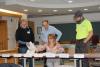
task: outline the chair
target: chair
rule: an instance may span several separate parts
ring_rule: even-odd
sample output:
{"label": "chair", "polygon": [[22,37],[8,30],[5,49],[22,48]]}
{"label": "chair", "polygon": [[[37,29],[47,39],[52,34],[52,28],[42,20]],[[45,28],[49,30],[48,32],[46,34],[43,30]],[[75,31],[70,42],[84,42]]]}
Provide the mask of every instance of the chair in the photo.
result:
{"label": "chair", "polygon": [[[93,35],[91,39],[91,45],[88,47],[92,49],[92,53],[100,53],[100,46],[98,46],[99,40],[99,36],[97,35]],[[91,67],[100,67],[100,59],[96,59],[96,57],[93,61],[93,64],[92,62]],[[99,64],[98,62],[99,60]]]}
{"label": "chair", "polygon": [[23,66],[11,63],[2,63],[4,64],[0,64],[0,67],[23,67]]}
{"label": "chair", "polygon": [[93,35],[91,39],[91,44],[92,42],[91,46],[94,48],[96,48],[96,47],[99,42],[99,36],[97,35]]}

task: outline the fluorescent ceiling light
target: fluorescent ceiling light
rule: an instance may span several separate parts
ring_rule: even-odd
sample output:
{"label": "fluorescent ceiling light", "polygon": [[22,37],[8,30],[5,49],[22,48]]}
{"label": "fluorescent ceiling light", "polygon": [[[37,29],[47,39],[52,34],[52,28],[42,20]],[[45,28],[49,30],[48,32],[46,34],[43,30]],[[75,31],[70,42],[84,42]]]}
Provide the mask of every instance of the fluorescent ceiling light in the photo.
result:
{"label": "fluorescent ceiling light", "polygon": [[58,10],[53,10],[53,12],[58,12]]}
{"label": "fluorescent ceiling light", "polygon": [[29,10],[25,9],[23,10],[26,12]]}
{"label": "fluorescent ceiling light", "polygon": [[42,12],[44,10],[39,9],[38,12]]}
{"label": "fluorescent ceiling light", "polygon": [[29,0],[33,2],[36,0]]}
{"label": "fluorescent ceiling light", "polygon": [[1,9],[0,7],[0,12],[2,12],[12,14],[19,15],[23,15],[23,13],[21,13],[17,12],[4,9]]}
{"label": "fluorescent ceiling light", "polygon": [[70,9],[67,11],[71,12],[73,10]]}
{"label": "fluorescent ceiling light", "polygon": [[74,1],[70,0],[68,2],[68,3],[72,3]]}
{"label": "fluorescent ceiling light", "polygon": [[85,8],[84,10],[86,11],[89,10]]}

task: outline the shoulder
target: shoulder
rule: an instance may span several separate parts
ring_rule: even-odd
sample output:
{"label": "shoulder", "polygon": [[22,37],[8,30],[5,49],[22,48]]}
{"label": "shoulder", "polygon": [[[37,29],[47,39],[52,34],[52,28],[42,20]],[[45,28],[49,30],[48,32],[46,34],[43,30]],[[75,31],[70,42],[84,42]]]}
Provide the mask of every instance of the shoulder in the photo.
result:
{"label": "shoulder", "polygon": [[54,28],[56,28],[54,26],[50,25],[49,26],[49,27]]}
{"label": "shoulder", "polygon": [[50,25],[49,26],[50,29],[55,29],[55,27]]}
{"label": "shoulder", "polygon": [[21,30],[21,28],[19,26],[16,30],[16,32],[20,32]]}
{"label": "shoulder", "polygon": [[89,23],[90,25],[91,21],[86,18],[84,19],[84,23],[88,24]]}

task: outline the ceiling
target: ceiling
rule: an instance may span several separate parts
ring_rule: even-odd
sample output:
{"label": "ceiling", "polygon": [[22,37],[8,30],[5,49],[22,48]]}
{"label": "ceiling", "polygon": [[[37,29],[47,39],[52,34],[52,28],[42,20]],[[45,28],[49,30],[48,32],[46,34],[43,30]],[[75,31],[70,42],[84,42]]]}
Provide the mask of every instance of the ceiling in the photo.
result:
{"label": "ceiling", "polygon": [[[71,14],[78,10],[82,10],[84,12],[100,12],[100,0],[0,0],[0,8],[10,10],[19,12],[24,13],[35,16],[47,16],[51,15],[49,16],[54,15],[64,15]],[[24,11],[25,10],[27,11]]]}

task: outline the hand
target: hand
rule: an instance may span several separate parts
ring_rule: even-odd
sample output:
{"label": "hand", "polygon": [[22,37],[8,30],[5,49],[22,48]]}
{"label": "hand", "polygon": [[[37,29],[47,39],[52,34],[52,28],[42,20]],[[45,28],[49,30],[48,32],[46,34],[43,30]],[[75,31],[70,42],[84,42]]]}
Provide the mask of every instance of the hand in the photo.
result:
{"label": "hand", "polygon": [[60,51],[57,49],[52,50],[53,53],[58,53]]}
{"label": "hand", "polygon": [[86,44],[88,41],[86,39],[82,42]]}
{"label": "hand", "polygon": [[26,45],[29,46],[30,46],[29,42],[26,42]]}

